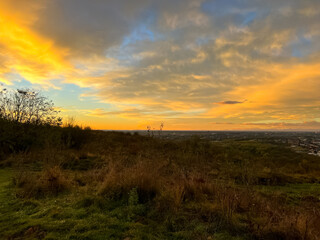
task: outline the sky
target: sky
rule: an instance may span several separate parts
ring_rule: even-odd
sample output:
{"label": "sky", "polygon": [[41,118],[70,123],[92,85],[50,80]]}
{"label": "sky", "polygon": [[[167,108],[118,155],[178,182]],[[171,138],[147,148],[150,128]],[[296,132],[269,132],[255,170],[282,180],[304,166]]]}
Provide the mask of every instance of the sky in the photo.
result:
{"label": "sky", "polygon": [[40,91],[54,102],[64,118],[73,117],[78,124],[96,129],[133,130],[144,130],[148,126],[157,129],[163,121],[165,130],[320,130],[320,0],[178,0],[73,0],[0,0],[0,85],[8,89],[30,88]]}

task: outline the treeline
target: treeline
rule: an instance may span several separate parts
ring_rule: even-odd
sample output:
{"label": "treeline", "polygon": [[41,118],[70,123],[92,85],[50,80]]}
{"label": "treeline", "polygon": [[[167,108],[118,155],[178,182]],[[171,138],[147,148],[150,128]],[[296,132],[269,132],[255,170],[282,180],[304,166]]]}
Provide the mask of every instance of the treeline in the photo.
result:
{"label": "treeline", "polygon": [[72,123],[67,123],[63,124],[62,118],[61,118],[52,101],[43,96],[39,93],[28,89],[26,90],[21,90],[9,91],[5,89],[0,91],[0,160],[4,159],[11,154],[24,152],[28,152],[34,149],[52,148],[59,149],[73,148],[78,149],[89,139],[90,132],[91,132],[89,127],[84,128]]}

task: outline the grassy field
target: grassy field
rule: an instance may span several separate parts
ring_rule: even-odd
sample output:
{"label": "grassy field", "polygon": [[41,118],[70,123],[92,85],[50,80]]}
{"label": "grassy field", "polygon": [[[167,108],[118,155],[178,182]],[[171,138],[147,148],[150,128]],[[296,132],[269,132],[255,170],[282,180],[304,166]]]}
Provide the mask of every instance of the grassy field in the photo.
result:
{"label": "grassy field", "polygon": [[[195,238],[203,239],[203,236],[211,236],[208,233],[208,223],[195,219],[190,222],[187,221],[188,216],[187,212],[176,213],[168,217],[167,222],[160,224],[157,220],[158,213],[153,211],[147,204],[139,204],[137,191],[133,190],[129,191],[128,201],[117,201],[104,198],[93,193],[88,193],[87,190],[59,194],[59,196],[36,199],[32,198],[24,199],[17,198],[13,189],[12,179],[14,174],[11,169],[0,170],[1,177],[0,194],[0,226],[1,238],[16,239],[184,239]],[[225,232],[211,234],[217,239],[244,239],[241,237],[235,237]],[[198,209],[192,204],[185,209],[194,210]]]}
{"label": "grassy field", "polygon": [[17,199],[12,193],[12,171],[8,170],[1,170],[1,208],[0,231],[3,238],[24,239],[41,239],[45,237],[47,239],[124,239],[128,236],[134,236],[138,239],[160,239],[165,236],[158,227],[156,223],[145,224],[133,221],[135,211],[143,211],[143,206],[128,206],[124,203],[112,201],[90,195],[83,196],[82,194],[75,192],[74,193],[62,194],[56,197],[47,197],[39,200],[33,199]]}
{"label": "grassy field", "polygon": [[[47,142],[44,146],[38,147],[38,143],[27,150],[3,154],[0,172],[0,235],[2,239],[192,239],[320,239],[320,157],[295,152],[285,146],[251,141],[235,141],[211,142],[194,137],[182,140],[168,140],[121,133],[86,131],[82,130],[63,131],[58,129],[59,137],[51,133],[54,142]],[[83,131],[84,136],[80,144],[76,140],[81,135]],[[63,144],[54,144],[61,137]]]}

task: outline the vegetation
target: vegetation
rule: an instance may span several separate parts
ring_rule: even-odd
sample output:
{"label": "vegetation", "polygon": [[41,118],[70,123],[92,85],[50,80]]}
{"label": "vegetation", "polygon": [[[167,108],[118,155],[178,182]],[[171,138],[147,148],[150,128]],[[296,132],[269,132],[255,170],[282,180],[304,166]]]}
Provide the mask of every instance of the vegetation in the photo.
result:
{"label": "vegetation", "polygon": [[0,118],[6,120],[19,123],[33,124],[38,125],[44,124],[51,125],[55,125],[59,126],[62,122],[62,118],[57,116],[58,112],[59,111],[55,110],[53,102],[49,100],[38,92],[29,89],[23,90],[9,91],[6,89],[0,90]]}
{"label": "vegetation", "polygon": [[285,146],[251,141],[234,141],[212,142],[194,137],[182,140],[169,140],[136,134],[94,131],[69,124],[64,127],[47,124],[26,124],[2,118],[0,125],[1,138],[0,183],[0,239],[200,239],[320,239],[320,166],[318,157],[294,152]]}

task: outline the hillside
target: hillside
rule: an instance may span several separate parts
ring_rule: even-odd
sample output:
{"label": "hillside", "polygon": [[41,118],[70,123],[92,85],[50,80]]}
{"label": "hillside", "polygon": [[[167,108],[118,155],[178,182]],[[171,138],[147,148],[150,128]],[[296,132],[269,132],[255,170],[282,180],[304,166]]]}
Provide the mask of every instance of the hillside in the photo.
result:
{"label": "hillside", "polygon": [[127,133],[94,131],[73,126],[64,128],[60,127],[15,125],[3,122],[1,151],[0,220],[0,229],[1,239],[192,239],[319,239],[320,209],[320,157],[297,153],[283,145],[251,141],[238,141],[232,140],[216,142],[201,139],[195,136],[182,139],[170,140]]}

